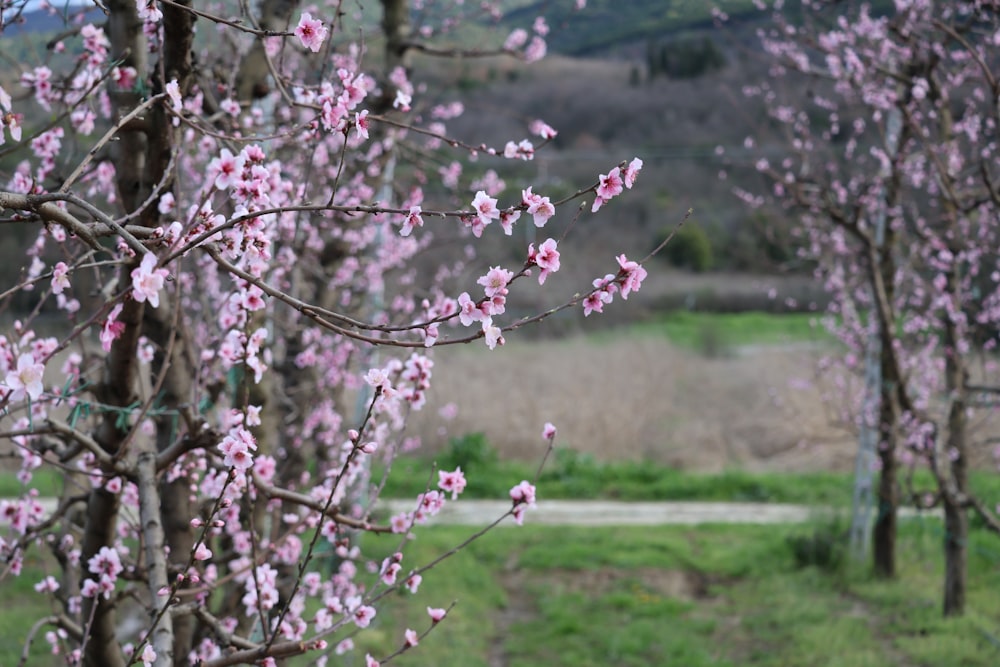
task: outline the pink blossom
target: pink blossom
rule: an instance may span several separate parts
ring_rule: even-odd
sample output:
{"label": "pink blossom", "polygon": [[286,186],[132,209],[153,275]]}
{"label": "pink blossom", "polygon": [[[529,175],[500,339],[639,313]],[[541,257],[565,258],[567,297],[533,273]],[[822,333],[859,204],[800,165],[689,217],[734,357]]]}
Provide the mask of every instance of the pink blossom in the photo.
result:
{"label": "pink blossom", "polygon": [[536,501],[536,491],[535,486],[523,479],[519,484],[515,485],[510,491],[510,496],[515,505],[524,504],[531,506],[535,505]]}
{"label": "pink blossom", "polygon": [[642,280],[646,278],[647,274],[646,270],[636,262],[628,260],[624,254],[617,257],[620,268],[619,275],[624,278],[621,284],[621,295],[623,299],[627,299],[629,293],[640,290]]}
{"label": "pink blossom", "polygon": [[407,628],[404,633],[405,643],[405,647],[414,647],[418,645],[419,639],[418,635],[414,630]]}
{"label": "pink blossom", "polygon": [[294,33],[299,39],[303,47],[310,49],[314,53],[318,52],[327,36],[328,31],[325,25],[319,19],[313,19],[310,13],[304,12],[301,16],[298,24],[294,31]]}
{"label": "pink blossom", "polygon": [[118,552],[113,548],[104,546],[92,557],[88,561],[88,571],[103,577],[108,577],[114,580],[124,569],[121,563]]}
{"label": "pink blossom", "polygon": [[207,171],[209,178],[214,178],[215,187],[220,190],[224,190],[232,186],[238,179],[243,171],[245,158],[242,154],[238,156],[234,156],[227,148],[223,148],[219,156],[212,159],[208,164]]}
{"label": "pink blossom", "polygon": [[219,103],[220,109],[230,115],[231,117],[236,118],[240,115],[241,110],[241,106],[239,102],[231,98],[226,98]]}
{"label": "pink blossom", "polygon": [[500,217],[500,212],[497,207],[497,200],[487,195],[485,191],[479,190],[471,204],[479,221],[484,225],[488,225],[493,220]]}
{"label": "pink blossom", "polygon": [[527,508],[534,508],[536,505],[536,491],[534,486],[525,480],[524,480],[510,490],[510,496],[514,505],[512,512],[515,522],[519,525],[523,525],[524,510]]}
{"label": "pink blossom", "polygon": [[4,113],[0,108],[0,145],[5,143],[3,128],[7,127],[10,133],[11,137],[14,141],[20,141],[22,136],[21,120],[22,118],[21,114],[10,113],[8,112]]}
{"label": "pink blossom", "polygon": [[534,145],[526,139],[516,144],[512,141],[507,142],[504,149],[504,157],[510,159],[521,159],[527,161],[532,160],[534,155]]}
{"label": "pink blossom", "polygon": [[136,0],[138,17],[145,22],[156,23],[162,19],[162,14],[157,5],[156,0]]}
{"label": "pink blossom", "polygon": [[545,40],[540,36],[536,35],[531,40],[524,52],[525,61],[529,63],[536,62],[544,58],[547,52],[547,46]]}
{"label": "pink blossom", "polygon": [[406,217],[400,230],[400,235],[405,237],[410,235],[414,228],[423,226],[424,222],[421,216],[421,207],[417,205],[409,207],[409,212]]}
{"label": "pink blossom", "polygon": [[604,278],[598,278],[593,281],[593,287],[598,288],[583,300],[584,314],[586,317],[592,312],[603,313],[603,305],[612,302],[613,298],[613,294],[617,291],[618,287],[615,282],[615,276],[611,274],[607,274]]}
{"label": "pink blossom", "polygon": [[113,341],[119,337],[123,332],[125,328],[125,323],[117,321],[117,318],[123,310],[123,304],[119,303],[110,312],[102,327],[99,337],[102,347],[105,352],[109,352],[111,348]]}
{"label": "pink blossom", "polygon": [[501,212],[499,223],[504,231],[505,235],[509,236],[512,235],[513,229],[513,224],[520,218],[521,212],[515,209],[507,209]]}
{"label": "pink blossom", "polygon": [[550,441],[554,439],[557,433],[556,427],[551,423],[548,422],[544,424],[542,435],[543,439],[550,440]]}
{"label": "pink blossom", "polygon": [[58,581],[52,576],[48,576],[34,586],[35,590],[40,593],[52,593],[59,589],[60,585]]}
{"label": "pink blossom", "polygon": [[404,112],[411,110],[412,98],[413,96],[397,88],[392,107]]}
{"label": "pink blossom", "polygon": [[203,561],[211,559],[213,555],[211,550],[202,542],[197,545],[194,554],[194,559],[198,561]]}
{"label": "pink blossom", "polygon": [[233,467],[241,471],[249,469],[253,466],[253,456],[251,452],[257,449],[256,441],[251,433],[241,427],[236,427],[221,442],[218,447],[224,458],[223,464],[228,467]]}
{"label": "pink blossom", "polygon": [[376,615],[376,611],[374,607],[361,605],[352,612],[353,621],[358,628],[367,628]]}
{"label": "pink blossom", "polygon": [[551,273],[557,272],[560,267],[560,254],[557,249],[557,243],[554,239],[550,238],[541,244],[536,252],[533,244],[529,244],[528,256],[528,260],[536,265],[540,268],[539,277],[539,284],[544,284],[546,277]]}
{"label": "pink blossom", "polygon": [[144,667],[150,667],[156,662],[157,655],[151,644],[147,643],[140,657]]}
{"label": "pink blossom", "polygon": [[513,273],[500,267],[491,267],[487,274],[481,277],[477,280],[477,284],[483,286],[487,297],[491,297],[497,294],[505,294],[507,285],[513,276]]}
{"label": "pink blossom", "polygon": [[453,500],[464,491],[467,483],[460,466],[453,471],[449,472],[445,471],[438,471],[439,478],[438,487],[446,492],[450,492]]}
{"label": "pink blossom", "polygon": [[44,390],[43,380],[44,368],[43,364],[36,362],[32,353],[25,353],[18,356],[16,369],[9,371],[4,381],[6,385],[12,392],[8,398],[13,401],[20,401],[26,396],[34,401],[39,399]]}
{"label": "pink blossom", "polygon": [[427,607],[427,611],[433,623],[437,623],[441,621],[446,615],[446,609],[442,608],[435,608]]}
{"label": "pink blossom", "polygon": [[177,80],[173,79],[165,85],[165,90],[171,103],[171,110],[175,115],[173,122],[174,126],[179,125],[179,120],[178,116],[183,112],[183,106],[181,94]]}
{"label": "pink blossom", "polygon": [[395,515],[390,518],[390,526],[393,533],[400,534],[404,533],[409,529],[412,519],[409,513],[405,512]]}
{"label": "pink blossom", "polygon": [[529,128],[531,132],[546,140],[552,139],[556,137],[558,133],[556,130],[540,119],[537,119],[530,124]]}
{"label": "pink blossom", "polygon": [[412,573],[406,580],[404,585],[411,594],[416,594],[422,581],[422,577],[420,574]]}
{"label": "pink blossom", "polygon": [[489,349],[493,350],[498,345],[504,345],[505,341],[502,335],[502,331],[499,327],[494,325],[491,317],[485,317],[482,322],[482,329],[486,343]]}
{"label": "pink blossom", "polygon": [[601,174],[599,177],[599,184],[595,193],[606,202],[623,192],[623,182],[621,176],[620,169],[616,167],[607,174]]}
{"label": "pink blossom", "polygon": [[383,563],[383,567],[380,578],[385,585],[392,585],[396,583],[396,579],[401,568],[401,565],[397,562],[392,562],[388,563]]}
{"label": "pink blossom", "polygon": [[459,319],[463,326],[470,326],[473,322],[483,320],[484,314],[475,301],[473,301],[467,292],[463,292],[458,298],[459,312]]}
{"label": "pink blossom", "polygon": [[532,192],[532,188],[530,187],[522,192],[522,204],[527,207],[527,212],[533,216],[534,224],[539,228],[543,227],[550,218],[554,215],[555,211],[554,207],[551,203],[549,197],[544,197],[538,194]]}
{"label": "pink blossom", "polygon": [[367,109],[355,114],[355,126],[358,136],[366,140],[369,140],[369,134],[368,111]]}
{"label": "pink blossom", "polygon": [[623,183],[626,188],[631,189],[633,186],[638,173],[643,168],[643,161],[639,158],[634,158],[627,167],[623,175]]}
{"label": "pink blossom", "polygon": [[153,253],[147,251],[138,267],[131,272],[132,282],[132,297],[139,302],[148,302],[154,309],[159,307],[159,292],[163,287],[164,280],[170,273],[165,269],[156,269],[157,259]]}
{"label": "pink blossom", "polygon": [[365,667],[380,667],[380,663],[376,660],[369,654],[366,654],[365,659]]}
{"label": "pink blossom", "polygon": [[527,43],[529,36],[528,32],[521,28],[516,28],[509,34],[504,43],[504,49],[508,51],[514,51],[520,48]]}

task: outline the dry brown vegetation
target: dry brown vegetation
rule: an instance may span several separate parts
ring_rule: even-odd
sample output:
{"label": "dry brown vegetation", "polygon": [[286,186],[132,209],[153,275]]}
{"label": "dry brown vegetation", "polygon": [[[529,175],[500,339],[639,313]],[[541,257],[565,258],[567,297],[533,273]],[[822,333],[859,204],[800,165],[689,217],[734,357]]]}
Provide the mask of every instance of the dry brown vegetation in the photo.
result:
{"label": "dry brown vegetation", "polygon": [[[851,469],[856,445],[854,436],[836,423],[840,407],[824,400],[824,384],[815,382],[814,371],[819,352],[814,346],[779,346],[737,350],[735,355],[707,358],[694,351],[675,348],[667,340],[632,336],[604,341],[578,337],[529,343],[513,342],[494,352],[474,347],[436,357],[433,401],[411,421],[431,451],[444,445],[446,437],[481,431],[505,458],[538,458],[545,448],[539,433],[546,420],[559,427],[559,444],[604,460],[647,460],[693,470],[716,471],[731,468],[798,471]],[[461,410],[442,435],[438,409],[453,401]]]}

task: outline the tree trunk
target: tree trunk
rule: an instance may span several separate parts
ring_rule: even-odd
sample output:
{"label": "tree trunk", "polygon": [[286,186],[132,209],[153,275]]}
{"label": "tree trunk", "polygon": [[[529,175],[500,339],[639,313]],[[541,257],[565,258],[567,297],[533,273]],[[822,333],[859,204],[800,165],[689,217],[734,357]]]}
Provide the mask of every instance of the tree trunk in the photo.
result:
{"label": "tree trunk", "polygon": [[877,502],[877,513],[873,527],[873,568],[876,576],[884,578],[894,578],[896,574],[896,543],[898,494],[896,481],[897,465],[894,448],[895,443],[891,442],[879,451],[881,466],[878,485]]}
{"label": "tree trunk", "polygon": [[[895,331],[881,331],[879,434],[878,453],[880,464],[876,506],[877,512],[872,531],[873,555],[873,569],[876,576],[884,578],[894,578],[896,574],[896,551],[898,492],[897,476],[898,466],[896,451],[899,418],[898,377],[889,347],[895,342]],[[879,266],[877,267],[887,308],[893,303],[896,265],[893,253],[897,235],[883,223],[882,237],[878,250]],[[899,173],[897,169],[887,184],[886,206],[895,206],[899,195]],[[889,319],[885,313],[880,319],[880,330]]]}
{"label": "tree trunk", "polygon": [[945,502],[945,573],[943,611],[945,616],[960,616],[964,613],[967,577],[967,554],[968,520],[965,509],[952,502]]}
{"label": "tree trunk", "polygon": [[[966,372],[963,359],[958,349],[958,331],[953,319],[944,314],[945,328],[944,343],[946,358],[946,387],[951,398],[945,456],[950,463],[950,480],[943,491],[945,519],[944,551],[945,555],[945,573],[943,611],[945,616],[959,616],[964,613],[967,578],[968,517],[965,506],[965,499],[969,494],[967,461]],[[959,288],[957,274],[953,270],[947,274],[947,289],[949,294],[956,294]]]}

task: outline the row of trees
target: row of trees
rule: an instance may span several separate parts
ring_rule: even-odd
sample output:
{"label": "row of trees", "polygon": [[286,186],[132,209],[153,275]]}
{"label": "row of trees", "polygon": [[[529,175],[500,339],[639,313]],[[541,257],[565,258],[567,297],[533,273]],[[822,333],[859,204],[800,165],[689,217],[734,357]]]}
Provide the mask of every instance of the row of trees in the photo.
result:
{"label": "row of trees", "polygon": [[[3,290],[0,300],[30,291],[35,310],[19,316],[0,339],[0,436],[12,444],[25,494],[0,504],[8,526],[0,540],[0,581],[21,575],[33,561],[59,565],[35,587],[52,601],[53,614],[39,620],[25,644],[45,641],[71,665],[273,664],[309,652],[319,665],[347,650],[395,590],[416,591],[428,565],[407,561],[408,536],[465,487],[462,470],[440,471],[409,511],[380,524],[371,518],[384,477],[372,474],[414,444],[404,432],[408,413],[421,407],[431,386],[433,349],[462,342],[499,347],[510,332],[569,306],[596,313],[639,288],[646,271],[636,261],[610,254],[593,283],[532,318],[507,317],[505,301],[522,283],[560,270],[559,244],[578,217],[605,206],[634,183],[642,160],[622,161],[559,202],[525,184],[518,198],[500,202],[497,174],[473,182],[470,165],[529,159],[557,132],[540,119],[524,119],[534,138],[514,137],[505,146],[468,145],[447,136],[446,121],[461,112],[441,91],[426,90],[411,62],[414,55],[476,57],[454,35],[464,20],[496,20],[500,3],[442,3],[381,0],[378,25],[339,0],[301,6],[293,0],[265,0],[251,10],[246,3],[179,0],[106,0],[90,8],[42,7],[65,18],[66,30],[48,43],[43,62],[22,64],[19,86],[0,92],[0,157],[16,167],[0,175],[0,202],[5,228],[31,228],[35,235],[20,283]],[[508,268],[466,253],[437,266],[420,258],[454,241],[473,247],[518,225],[548,226],[548,239],[526,247],[521,262]],[[513,32],[490,52],[534,60],[544,55],[547,26],[542,17]],[[364,656],[369,667],[410,649],[447,614],[443,600],[421,627]],[[55,511],[47,515],[31,487],[42,466],[63,471],[67,484]],[[519,523],[536,498],[531,482],[511,479],[510,514]],[[25,0],[0,0],[4,32],[32,19]],[[383,561],[362,538],[367,533],[395,534],[397,550]],[[56,304],[60,322],[45,329],[37,316],[45,304]],[[331,576],[317,562],[321,544],[338,557]],[[547,424],[542,437],[551,446],[556,430]]]}
{"label": "row of trees", "polygon": [[[969,463],[976,445],[975,415],[994,410],[997,332],[1000,328],[1000,144],[1000,82],[997,77],[1000,4],[974,1],[897,0],[888,14],[878,14],[866,3],[803,1],[802,21],[790,22],[779,10],[761,39],[772,65],[773,80],[745,90],[766,103],[775,133],[758,144],[783,146],[782,155],[761,157],[756,168],[771,181],[770,199],[801,218],[802,255],[818,262],[818,274],[832,296],[830,325],[847,348],[846,366],[860,371],[867,353],[876,353],[879,379],[875,401],[857,400],[858,426],[877,429],[878,510],[873,533],[875,572],[885,576],[895,575],[896,511],[901,502],[944,509],[946,567],[942,609],[947,616],[964,612],[970,510],[991,529],[1000,533],[1000,521],[969,486]],[[935,482],[932,489],[915,489],[903,471],[928,467]]]}

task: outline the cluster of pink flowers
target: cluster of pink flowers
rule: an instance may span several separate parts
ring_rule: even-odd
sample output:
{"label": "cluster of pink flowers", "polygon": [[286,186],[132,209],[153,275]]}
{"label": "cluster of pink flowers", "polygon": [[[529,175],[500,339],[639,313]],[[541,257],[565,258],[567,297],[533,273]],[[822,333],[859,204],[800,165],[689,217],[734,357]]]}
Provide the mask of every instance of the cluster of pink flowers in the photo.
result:
{"label": "cluster of pink flowers", "polygon": [[644,164],[640,158],[634,158],[627,166],[623,172],[620,167],[615,167],[606,174],[600,174],[595,200],[592,206],[592,212],[596,212],[606,203],[623,192],[623,188],[631,189],[639,172]]}
{"label": "cluster of pink flowers", "polygon": [[20,141],[22,136],[21,119],[21,115],[12,112],[12,101],[10,96],[0,85],[0,146],[6,142],[4,128],[10,133],[11,138],[15,141]]}
{"label": "cluster of pink flowers", "polygon": [[153,253],[149,252],[144,255],[139,266],[131,272],[132,284],[132,297],[139,302],[148,302],[152,308],[159,308],[159,293],[163,288],[164,282],[169,273],[166,269],[156,269],[157,258]]}
{"label": "cluster of pink flowers", "polygon": [[582,303],[585,317],[593,312],[602,313],[604,305],[612,303],[614,294],[620,292],[623,299],[627,300],[630,293],[637,291],[641,288],[642,281],[647,277],[647,271],[638,263],[629,259],[623,254],[616,258],[620,268],[617,274],[609,274],[593,281],[594,290],[585,297]]}
{"label": "cluster of pink flowers", "polygon": [[534,485],[524,479],[510,490],[509,495],[513,502],[512,515],[518,526],[523,524],[525,510],[529,508],[534,509],[536,506],[536,490]]}
{"label": "cluster of pink flowers", "polygon": [[310,13],[304,12],[301,16],[299,22],[295,28],[294,33],[299,39],[303,47],[304,47],[315,53],[319,51],[328,34],[328,28],[318,19],[313,19]]}
{"label": "cluster of pink flowers", "polygon": [[6,397],[12,401],[20,401],[26,397],[33,401],[37,401],[41,396],[44,389],[43,381],[44,365],[36,361],[35,356],[31,353],[24,353],[18,356],[16,367],[8,372],[3,382],[10,392]]}
{"label": "cluster of pink flowers", "polygon": [[467,484],[466,480],[460,466],[453,471],[438,471],[439,478],[438,487],[445,492],[450,492],[452,500],[455,500],[464,490]]}
{"label": "cluster of pink flowers", "polygon": [[252,434],[241,426],[237,426],[227,434],[218,447],[224,458],[223,465],[234,468],[239,471],[245,471],[253,466],[253,453],[257,448],[256,440]]}
{"label": "cluster of pink flowers", "polygon": [[532,192],[532,187],[529,187],[522,191],[522,204],[526,209],[527,213],[533,216],[533,221],[536,227],[542,228],[555,213],[555,209],[549,197],[540,195]]}
{"label": "cluster of pink flowers", "polygon": [[[471,146],[448,136],[446,124],[464,111],[462,103],[444,101],[411,117],[389,110],[377,117],[362,107],[370,94],[406,113],[423,86],[397,66],[385,82],[363,74],[364,44],[350,45],[330,33],[352,19],[348,14],[323,20],[305,11],[281,32],[240,32],[238,52],[257,47],[270,59],[271,79],[252,88],[260,103],[249,104],[235,89],[168,72],[164,80],[146,66],[115,65],[108,58],[121,50],[122,35],[83,21],[54,48],[61,71],[25,63],[17,102],[53,118],[18,149],[25,153],[4,188],[12,194],[50,195],[44,206],[80,215],[59,193],[73,193],[112,217],[129,231],[82,216],[111,257],[92,261],[85,241],[92,240],[36,207],[24,224],[43,218],[20,287],[72,315],[73,333],[64,339],[40,338],[17,323],[18,338],[0,336],[0,398],[9,413],[26,485],[34,471],[54,457],[31,430],[49,416],[51,405],[81,434],[110,415],[130,434],[103,449],[83,440],[66,462],[94,492],[113,496],[122,512],[104,516],[110,522],[107,540],[77,545],[75,537],[51,535],[37,494],[0,500],[0,514],[13,536],[0,538],[0,561],[16,576],[28,558],[28,544],[48,544],[70,577],[46,577],[34,585],[37,593],[59,598],[73,618],[120,611],[103,600],[125,595],[152,601],[143,619],[173,603],[172,595],[218,617],[190,619],[203,628],[184,649],[190,663],[209,662],[260,640],[339,654],[355,650],[356,631],[372,626],[386,587],[418,593],[423,571],[408,556],[402,566],[407,539],[385,559],[362,554],[357,535],[369,531],[406,533],[429,521],[465,492],[468,481],[462,468],[438,471],[436,483],[415,499],[412,509],[376,526],[375,502],[361,504],[357,489],[378,487],[371,466],[420,446],[404,429],[411,412],[426,405],[435,363],[419,345],[434,346],[440,330],[462,324],[491,348],[505,344],[501,319],[514,281],[537,270],[539,285],[561,268],[560,242],[541,233],[515,271],[485,261],[473,266],[475,251],[468,237],[480,238],[497,221],[507,236],[523,214],[538,228],[553,224],[557,204],[531,187],[509,185],[499,175],[558,134],[540,118],[530,123],[528,139]],[[152,192],[135,193],[120,183],[132,165],[116,151],[87,154],[91,144],[126,112],[117,102],[128,91],[139,103],[157,104],[139,118],[171,136],[166,168]],[[158,539],[152,522],[138,522],[140,495],[152,487],[135,483],[149,468],[146,454],[156,450],[156,478],[186,497],[180,504],[167,497],[142,498],[159,507],[164,523],[179,520],[193,531],[194,543],[182,552],[152,554],[133,547]],[[106,400],[89,383],[100,359],[82,352],[95,332],[113,367],[123,358],[132,383],[136,359],[141,373],[157,381],[156,402],[139,407]],[[437,230],[424,228],[424,216],[458,219],[469,253],[428,273],[416,254],[431,247]],[[164,48],[162,2],[134,0],[143,33],[134,36],[150,53]],[[549,25],[541,18],[513,33],[507,45],[529,61],[544,56]],[[108,649],[148,666],[161,661],[147,627]],[[0,87],[0,141],[21,141],[22,113]],[[52,649],[67,654],[67,662],[82,662],[81,641],[60,628],[45,635]],[[514,518],[535,506],[535,487],[525,480],[510,490]],[[623,267],[612,288],[626,294],[640,284],[641,267]],[[395,639],[397,652],[418,646],[429,627],[408,628]],[[441,171],[408,161],[408,151],[469,151],[432,158]],[[629,188],[641,163],[603,181],[598,194],[611,198],[615,178]],[[247,405],[271,372],[277,392],[265,405]],[[483,293],[451,298],[462,276],[476,276]],[[85,298],[77,276],[86,270],[103,301]],[[325,552],[337,557],[333,572],[305,571]],[[397,344],[406,352],[366,357],[368,345]],[[358,419],[341,392],[369,400]],[[431,629],[449,612],[427,606]],[[385,295],[378,308],[363,308],[366,295]],[[289,573],[302,575],[289,594],[283,579]],[[211,24],[229,43],[227,20]],[[45,385],[45,374],[59,371],[59,384]],[[196,50],[215,46],[215,39],[197,40]],[[472,205],[459,213],[446,197]],[[156,373],[148,364],[162,362],[173,370]],[[115,128],[123,140],[137,123]],[[556,429],[547,423],[543,435],[551,443]],[[45,368],[58,351],[61,368]],[[425,204],[425,189],[443,203]],[[70,174],[72,182],[59,191],[59,180]],[[386,165],[400,161],[391,179]]]}
{"label": "cluster of pink flowers", "polygon": [[477,238],[481,237],[486,226],[490,224],[493,220],[500,218],[500,211],[497,206],[497,199],[489,196],[485,191],[478,191],[471,204],[475,217],[469,222],[473,233]]}
{"label": "cluster of pink flowers", "polygon": [[557,248],[557,242],[551,238],[547,238],[536,251],[534,244],[529,244],[528,255],[528,262],[537,266],[540,270],[538,280],[540,285],[544,283],[548,275],[558,271],[560,267],[560,254]]}
{"label": "cluster of pink flowers", "polygon": [[122,565],[118,551],[114,548],[105,546],[100,549],[97,554],[88,560],[87,564],[89,572],[98,576],[97,580],[87,579],[81,587],[81,595],[86,598],[102,596],[107,600],[114,590],[119,575],[124,569]]}

